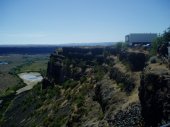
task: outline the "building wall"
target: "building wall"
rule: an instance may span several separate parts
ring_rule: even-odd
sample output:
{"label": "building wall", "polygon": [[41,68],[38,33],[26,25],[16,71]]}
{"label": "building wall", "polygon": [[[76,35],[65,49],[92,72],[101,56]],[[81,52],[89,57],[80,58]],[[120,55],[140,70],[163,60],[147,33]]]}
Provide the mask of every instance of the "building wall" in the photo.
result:
{"label": "building wall", "polygon": [[125,37],[125,41],[129,43],[129,44],[138,43],[151,43],[157,36],[157,34],[152,33],[146,34],[148,33],[140,33],[136,34],[134,33],[132,34],[126,35]]}

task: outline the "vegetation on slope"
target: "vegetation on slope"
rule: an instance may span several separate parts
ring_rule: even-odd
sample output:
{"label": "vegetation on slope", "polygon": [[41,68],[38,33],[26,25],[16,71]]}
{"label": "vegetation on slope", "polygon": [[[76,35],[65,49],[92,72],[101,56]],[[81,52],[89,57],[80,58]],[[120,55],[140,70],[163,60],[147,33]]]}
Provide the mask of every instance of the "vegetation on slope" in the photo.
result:
{"label": "vegetation on slope", "polygon": [[[124,80],[129,77],[126,75],[122,75],[121,73],[126,73],[130,71],[132,76],[136,76],[135,81],[139,76],[137,72],[132,72],[126,68],[118,58],[112,54],[110,49],[102,50],[97,48],[92,51],[94,52],[98,52],[102,51],[101,54],[95,55],[96,54],[91,55],[90,50],[86,50],[87,54],[70,53],[68,57],[61,54],[52,54],[48,66],[47,75],[47,79],[51,83],[47,84],[41,83],[36,86],[30,91],[21,94],[15,97],[10,104],[4,114],[2,120],[2,125],[5,126],[46,126],[50,127],[71,126],[78,127],[83,125],[86,126],[110,126],[119,125],[119,123],[116,124],[112,118],[119,112],[121,112],[122,116],[117,119],[122,119],[124,114],[125,116],[128,113],[123,113],[126,108],[132,103],[136,103],[138,101],[137,96],[137,90],[138,82],[132,83],[135,85],[126,95],[125,90],[129,87],[128,83],[121,84],[121,82],[116,78],[110,78],[108,73],[112,73],[111,70],[115,65],[120,65],[124,67],[120,68],[120,75],[117,77],[125,76]],[[53,80],[58,76],[63,76],[63,82],[56,82],[61,79]],[[131,125],[136,123],[127,122],[122,125]],[[139,112],[136,120],[140,121]],[[132,114],[136,114],[136,110],[132,110]],[[76,49],[84,52],[81,47]],[[136,107],[137,111],[139,110],[139,107]],[[28,64],[28,68],[32,68]],[[47,87],[41,87],[45,85]]]}
{"label": "vegetation on slope", "polygon": [[151,52],[150,51],[151,55],[156,55],[158,50],[158,47],[162,44],[170,42],[170,27],[166,30],[165,30],[163,34],[158,36],[152,43]]}
{"label": "vegetation on slope", "polygon": [[[17,74],[20,73],[28,71],[37,71],[41,73],[42,74],[46,73],[47,60],[47,55],[42,56],[40,55],[35,55],[31,56],[27,55],[10,55],[8,56],[2,56],[2,59],[9,62],[9,64],[1,66],[0,77],[4,80],[0,80],[1,87],[0,90],[0,100],[2,100],[2,104],[0,104],[0,117],[1,121],[3,118],[3,114],[14,98],[17,90],[25,86],[25,85],[21,79],[19,78]],[[5,85],[3,88],[3,84]]]}

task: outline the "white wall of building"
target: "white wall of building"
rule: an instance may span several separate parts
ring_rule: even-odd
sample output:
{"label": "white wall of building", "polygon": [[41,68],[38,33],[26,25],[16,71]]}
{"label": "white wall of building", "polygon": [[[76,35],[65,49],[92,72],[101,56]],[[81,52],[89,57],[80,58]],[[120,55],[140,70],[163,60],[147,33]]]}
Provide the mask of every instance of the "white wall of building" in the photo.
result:
{"label": "white wall of building", "polygon": [[129,44],[134,43],[151,43],[157,36],[157,34],[153,33],[134,33],[132,34],[126,35],[125,37],[125,41],[129,43]]}

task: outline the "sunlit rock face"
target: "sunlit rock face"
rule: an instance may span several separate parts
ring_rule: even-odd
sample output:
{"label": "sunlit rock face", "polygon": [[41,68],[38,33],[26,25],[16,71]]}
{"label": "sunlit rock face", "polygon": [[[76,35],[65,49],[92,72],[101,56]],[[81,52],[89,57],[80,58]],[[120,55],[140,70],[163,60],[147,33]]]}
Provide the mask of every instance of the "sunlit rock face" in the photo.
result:
{"label": "sunlit rock face", "polygon": [[142,111],[142,115],[144,119],[146,127],[147,126],[153,126],[155,127],[161,124],[165,123],[170,120],[170,73],[168,69],[158,68],[152,68],[154,69],[146,68],[141,77],[141,81],[139,91],[139,98],[141,103]]}

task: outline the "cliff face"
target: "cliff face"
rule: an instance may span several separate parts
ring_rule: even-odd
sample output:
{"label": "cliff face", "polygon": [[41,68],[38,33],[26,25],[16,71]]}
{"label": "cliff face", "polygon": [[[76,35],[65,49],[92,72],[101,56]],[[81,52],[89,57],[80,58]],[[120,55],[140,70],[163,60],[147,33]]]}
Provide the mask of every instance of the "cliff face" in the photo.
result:
{"label": "cliff face", "polygon": [[137,51],[122,51],[119,56],[119,58],[120,60],[126,62],[124,63],[128,63],[131,70],[134,71],[142,71],[146,64],[144,63],[147,61],[148,55],[146,53]]}
{"label": "cliff face", "polygon": [[[127,126],[141,126],[142,116],[146,127],[152,126],[156,126],[161,125],[164,121],[165,123],[169,120],[170,108],[170,85],[170,73],[168,69],[159,65],[150,65],[145,68],[147,58],[148,58],[147,54],[143,52],[129,51],[119,52],[118,57],[114,56],[110,53],[112,49],[98,48],[76,48],[68,47],[63,49],[52,54],[49,61],[48,66],[47,77],[44,81],[44,86],[48,84],[59,84],[63,85],[64,82],[71,79],[71,80],[80,82],[77,86],[75,85],[71,86],[72,90],[76,93],[74,87],[76,86],[78,90],[82,88],[85,80],[92,85],[90,89],[86,89],[88,94],[83,95],[86,99],[82,102],[88,104],[86,108],[84,109],[88,110],[90,103],[97,109],[90,113],[84,118],[82,111],[82,107],[74,110],[68,119],[68,126],[78,126],[83,124],[83,121],[88,126],[94,125],[97,126],[103,125],[108,126],[118,126],[122,127]],[[97,111],[100,112],[101,118],[98,117],[91,121],[89,118],[93,117]],[[140,105],[138,100],[133,100],[138,92],[136,92],[139,86],[140,84],[139,93]],[[140,73],[144,68],[144,70],[140,77]],[[94,123],[95,119],[99,122]],[[102,74],[105,77],[101,77]],[[72,81],[68,83],[72,84]]]}
{"label": "cliff face", "polygon": [[119,68],[115,66],[115,67],[112,68],[110,72],[110,78],[116,80],[117,83],[121,83],[123,86],[122,87],[122,91],[123,89],[126,93],[130,93],[134,88],[135,87],[134,80],[131,75],[123,71],[122,72],[120,68],[119,70]]}
{"label": "cliff face", "polygon": [[64,81],[64,71],[63,64],[64,56],[53,53],[52,55],[51,53],[50,60],[48,63],[47,71],[47,75],[48,79],[52,82],[57,82],[59,83]]}
{"label": "cliff face", "polygon": [[155,127],[164,123],[165,123],[170,120],[169,117],[170,119],[170,71],[165,67],[161,65],[153,65],[155,64],[148,66],[144,71],[141,77],[141,81],[139,91],[139,98],[141,103],[142,111],[142,115],[144,119],[146,127],[147,126],[153,126]]}
{"label": "cliff face", "polygon": [[[70,85],[71,87],[70,91],[75,91],[74,92],[76,96],[84,100],[78,105],[79,109],[73,109],[73,110],[68,119],[67,126],[80,126],[84,124],[87,126],[118,126],[122,127],[127,126],[127,127],[134,126],[138,126],[141,122],[140,108],[140,104],[135,100],[137,99],[131,100],[130,99],[137,95],[136,94],[130,97],[131,92],[136,90],[138,86],[138,81],[131,70],[126,69],[129,68],[121,63],[115,55],[119,53],[112,48],[107,47],[105,48],[84,48],[66,47],[56,51],[56,52],[51,55],[50,60],[48,64],[47,77],[44,81],[44,87],[48,84],[58,84],[65,87],[65,81],[71,83],[70,79],[74,81],[79,82],[78,85]],[[141,70],[145,64],[145,55],[138,53],[129,53],[128,51],[128,55],[121,61],[126,60],[135,68]],[[143,64],[141,68],[134,62],[137,57],[141,59]],[[90,112],[84,116],[84,110],[90,110]],[[89,82],[90,88],[84,88],[84,84],[87,87]],[[83,93],[83,97],[81,92],[82,91],[86,91],[87,89],[87,93]],[[75,95],[71,92],[70,92],[70,97]],[[71,102],[75,99],[71,97]],[[120,123],[123,119],[125,123]],[[90,105],[93,105],[93,108],[90,108]],[[128,119],[124,119],[123,117],[128,117]],[[98,115],[94,117],[94,114],[98,114]],[[84,106],[81,106],[83,102]],[[81,93],[80,95],[77,93]],[[121,60],[121,54],[120,57]]]}
{"label": "cliff face", "polygon": [[85,73],[85,69],[88,67],[93,66],[97,63],[98,64],[102,64],[106,60],[103,53],[104,52],[104,48],[83,48],[69,47],[65,47],[59,50],[58,50],[52,54],[51,53],[50,59],[48,63],[47,72],[47,79],[52,83],[57,83],[59,84],[63,82],[63,81],[71,78],[75,80],[79,80],[83,75]]}
{"label": "cliff face", "polygon": [[[31,126],[35,125],[40,126],[47,126],[51,127],[56,126],[79,127],[81,126],[88,127],[113,127],[111,126],[120,127],[136,127],[140,126],[142,120],[141,115],[141,107],[138,98],[138,90],[140,75],[140,71],[132,71],[127,64],[123,64],[127,57],[123,58],[120,62],[118,52],[111,47],[64,47],[64,48],[56,50],[50,57],[48,64],[46,77],[43,79],[42,84],[37,85],[33,90],[25,94],[25,96],[20,96],[16,99],[15,99],[13,104],[5,116],[7,116],[4,126],[11,126],[10,122],[11,123],[17,126]],[[141,54],[139,53],[136,55],[128,55],[128,58],[126,62],[130,63],[134,66],[135,62],[131,62],[131,57],[135,56],[135,58]],[[22,118],[15,117],[9,117],[12,111],[12,115],[17,113],[21,114]],[[25,108],[16,110],[16,109],[20,105]],[[145,58],[143,58],[142,64],[145,64]]]}
{"label": "cliff face", "polygon": [[[82,77],[86,77],[89,82],[93,87],[89,89],[87,94],[92,93],[92,96],[89,94],[84,103],[88,104],[87,100],[92,100],[89,102],[97,107],[93,107],[97,109],[101,115],[102,113],[102,119],[95,123],[88,119],[88,117],[90,118],[92,114],[94,114],[95,110],[90,113],[85,117],[82,116],[79,110],[83,110],[81,108],[77,111],[73,111],[73,112],[69,119],[67,124],[70,126],[77,126],[82,125],[82,121],[86,119],[86,125],[91,126],[92,123],[96,126],[103,123],[108,126],[138,126],[141,122],[140,110],[140,106],[137,101],[133,100],[129,102],[130,96],[129,96],[132,91],[136,90],[138,86],[138,82],[139,74],[135,77],[132,71],[142,70],[145,65],[146,59],[146,55],[142,53],[127,52],[125,57],[123,52],[119,54],[119,58],[122,62],[127,61],[131,68],[129,68],[120,62],[116,56],[113,56],[118,52],[114,52],[112,48],[84,48],[66,47],[61,50],[61,49],[52,54],[49,61],[48,66],[47,76],[46,80],[53,84],[59,84],[63,85],[64,82],[71,79],[75,81],[82,81]],[[119,122],[125,118],[123,117],[129,117],[129,119],[124,120],[124,123]],[[79,84],[78,86],[83,87],[83,84]],[[125,104],[124,109],[120,108]],[[131,105],[128,109],[127,107],[130,103]],[[44,87],[47,83],[44,82]],[[103,77],[100,75],[106,75]],[[135,59],[140,59],[140,61]],[[131,121],[128,120],[131,119]]]}
{"label": "cliff face", "polygon": [[105,79],[97,83],[95,89],[95,98],[96,100],[100,105],[102,109],[104,116],[104,120],[107,121],[108,125],[111,127],[113,126],[118,127],[136,127],[140,126],[142,120],[141,115],[141,108],[139,103],[135,101],[124,107],[125,104],[128,103],[129,100],[127,99],[129,96],[123,92],[122,92],[117,88],[117,84],[111,80]]}

